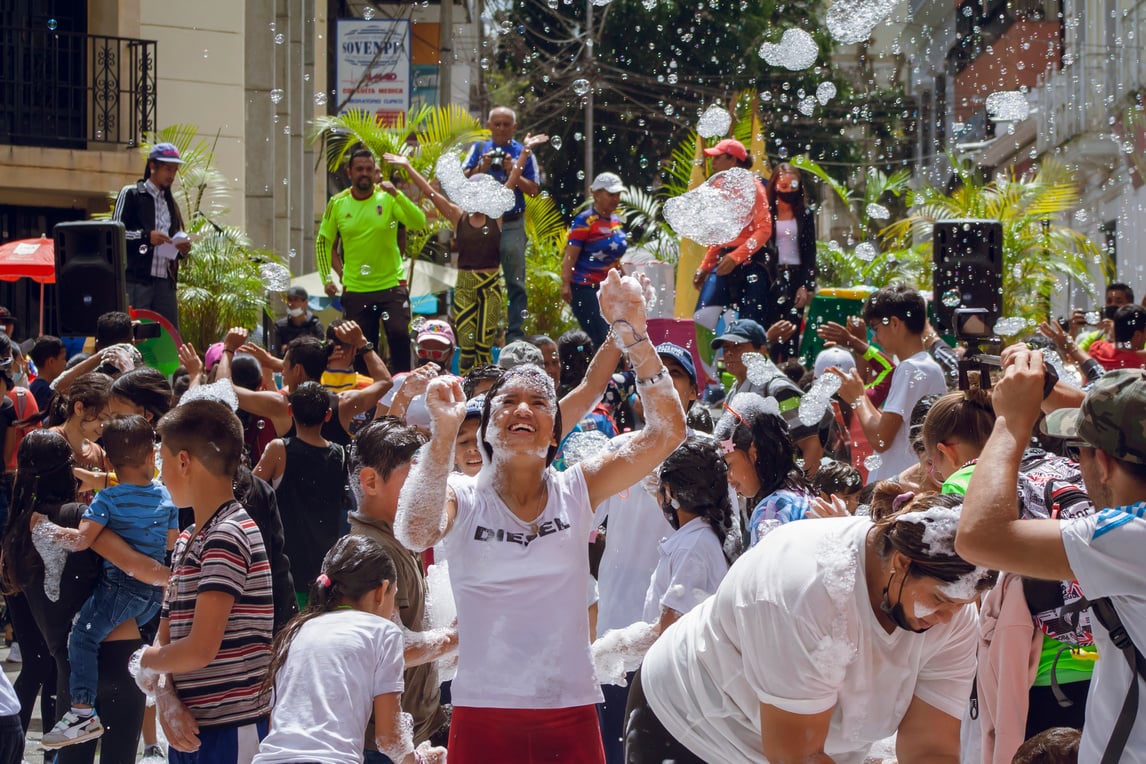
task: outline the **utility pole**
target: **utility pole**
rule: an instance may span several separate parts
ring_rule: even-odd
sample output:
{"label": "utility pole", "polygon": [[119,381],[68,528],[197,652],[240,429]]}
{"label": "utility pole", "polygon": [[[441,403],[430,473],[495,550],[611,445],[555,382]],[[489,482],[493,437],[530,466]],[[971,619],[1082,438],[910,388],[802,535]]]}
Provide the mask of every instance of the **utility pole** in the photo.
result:
{"label": "utility pole", "polygon": [[595,85],[594,68],[594,48],[595,42],[593,32],[593,0],[586,0],[586,38],[585,42],[586,60],[586,73],[590,86],[584,101],[584,169],[585,175],[584,184],[586,197],[590,195],[590,187],[594,174],[594,89]]}
{"label": "utility pole", "polygon": [[447,106],[452,100],[451,85],[451,79],[453,59],[452,46],[452,22],[453,0],[440,0],[439,39],[439,106]]}

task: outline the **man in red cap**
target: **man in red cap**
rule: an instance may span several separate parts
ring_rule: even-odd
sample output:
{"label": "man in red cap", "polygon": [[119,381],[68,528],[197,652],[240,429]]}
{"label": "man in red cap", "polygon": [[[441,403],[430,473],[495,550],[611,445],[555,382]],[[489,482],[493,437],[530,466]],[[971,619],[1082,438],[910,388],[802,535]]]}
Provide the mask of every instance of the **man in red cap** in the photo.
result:
{"label": "man in red cap", "polygon": [[[759,180],[751,218],[735,238],[722,244],[710,246],[693,279],[693,284],[700,292],[694,315],[695,324],[714,333],[722,314],[727,310],[735,310],[736,314],[724,317],[726,325],[736,318],[753,320],[767,327],[769,312],[767,304],[772,280],[765,253],[765,245],[771,239],[772,223],[764,183]],[[736,168],[751,170],[753,161],[744,145],[735,139],[724,139],[704,152],[711,160],[713,174]],[[701,347],[708,347],[707,341],[699,343]],[[712,378],[714,369],[707,369]]]}
{"label": "man in red cap", "polygon": [[112,218],[124,224],[126,243],[126,273],[128,301],[133,308],[152,310],[162,315],[178,328],[178,307],[176,295],[178,261],[189,254],[192,244],[183,229],[183,219],[171,190],[178,168],[183,162],[176,146],[170,143],[158,143],[150,150],[143,179],[124,187],[117,198]]}

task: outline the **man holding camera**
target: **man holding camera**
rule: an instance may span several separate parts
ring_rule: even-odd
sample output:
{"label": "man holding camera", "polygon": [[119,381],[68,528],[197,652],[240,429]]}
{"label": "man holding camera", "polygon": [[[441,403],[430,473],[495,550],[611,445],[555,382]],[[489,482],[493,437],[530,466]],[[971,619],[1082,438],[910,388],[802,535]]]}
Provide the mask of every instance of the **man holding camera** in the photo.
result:
{"label": "man holding camera", "polygon": [[[1048,413],[1042,429],[1050,436],[1064,439],[1077,456],[1085,485],[1099,513],[1070,519],[1019,519],[1016,487],[1020,463],[1041,411],[1055,408],[1054,395],[1044,401],[1046,367],[1041,353],[1019,345],[1003,351],[1004,377],[993,386],[992,402],[997,418],[968,486],[955,542],[956,552],[968,562],[1037,579],[1077,581],[1102,625],[1094,624],[1092,629],[1101,659],[1097,662],[1086,706],[1086,716],[1078,761],[1146,762],[1146,725],[1136,712],[1137,700],[1143,691],[1141,648],[1146,644],[1146,609],[1141,594],[1146,568],[1141,550],[1146,540],[1146,452],[1146,370],[1126,369],[1111,372],[1093,384],[1078,408],[1058,408]],[[1111,610],[1094,601],[1107,597]]]}
{"label": "man holding camera", "polygon": [[488,174],[500,183],[507,183],[514,162],[522,155],[527,159],[514,189],[516,202],[514,207],[503,215],[500,244],[500,259],[508,295],[508,317],[506,342],[523,339],[522,325],[528,306],[525,288],[525,254],[526,240],[524,228],[525,196],[535,197],[539,191],[539,168],[531,150],[513,138],[517,127],[515,112],[507,107],[496,107],[490,111],[487,127],[491,134],[491,140],[474,143],[463,165],[464,174],[468,177],[476,173]]}

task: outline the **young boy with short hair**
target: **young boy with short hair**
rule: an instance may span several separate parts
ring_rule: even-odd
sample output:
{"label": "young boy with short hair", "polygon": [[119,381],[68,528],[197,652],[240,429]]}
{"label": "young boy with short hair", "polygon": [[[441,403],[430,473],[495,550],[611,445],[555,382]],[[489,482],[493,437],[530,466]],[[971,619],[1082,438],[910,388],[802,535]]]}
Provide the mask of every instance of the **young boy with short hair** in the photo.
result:
{"label": "young boy with short hair", "polygon": [[[153,479],[155,471],[154,433],[149,422],[141,415],[116,417],[105,425],[102,437],[106,453],[117,474],[118,484],[100,491],[84,514],[77,529],[54,527],[53,534],[63,546],[76,551],[88,548],[105,528],[119,535],[136,551],[162,563],[178,532],[178,512],[164,486]],[[105,730],[93,708],[98,682],[98,657],[101,642],[120,624],[133,619],[141,625],[151,620],[159,610],[163,597],[163,588],[141,582],[104,560],[102,573],[95,590],[80,610],[69,639],[71,710],[43,737],[42,746],[50,750],[99,738]]]}
{"label": "young boy with short hair", "polygon": [[274,612],[270,568],[260,530],[235,497],[232,484],[243,450],[242,426],[233,412],[221,403],[199,399],[181,405],[162,417],[157,428],[162,441],[162,477],[176,505],[193,507],[195,522],[179,536],[172,558],[172,575],[163,606],[157,644],[143,650],[140,666],[161,675],[155,686],[159,717],[171,746],[168,760],[174,764],[248,764],[267,730],[270,698],[260,691],[269,663]]}
{"label": "young boy with short hair", "polygon": [[878,409],[865,394],[864,381],[854,369],[847,373],[832,369],[842,380],[838,395],[846,404],[850,405],[875,453],[869,460],[869,483],[884,479],[893,479],[903,471],[919,462],[909,443],[907,422],[916,403],[925,396],[946,394],[947,390],[944,372],[927,351],[922,338],[927,326],[927,306],[920,292],[902,285],[883,288],[870,295],[864,305],[862,317],[874,335],[874,340],[883,350],[899,359],[883,409]]}

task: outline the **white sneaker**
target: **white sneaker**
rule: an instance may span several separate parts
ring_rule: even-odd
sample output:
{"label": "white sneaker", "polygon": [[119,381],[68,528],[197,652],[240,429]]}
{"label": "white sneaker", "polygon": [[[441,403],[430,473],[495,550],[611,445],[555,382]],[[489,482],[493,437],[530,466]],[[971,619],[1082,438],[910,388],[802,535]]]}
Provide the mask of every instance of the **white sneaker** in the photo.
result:
{"label": "white sneaker", "polygon": [[22,656],[20,650],[19,642],[13,642],[10,647],[10,651],[8,657],[6,658],[6,662],[13,663],[22,663]]}
{"label": "white sneaker", "polygon": [[89,716],[81,716],[70,710],[61,719],[41,740],[41,746],[46,749],[54,749],[93,740],[103,735],[104,729],[97,714],[93,713]]}

